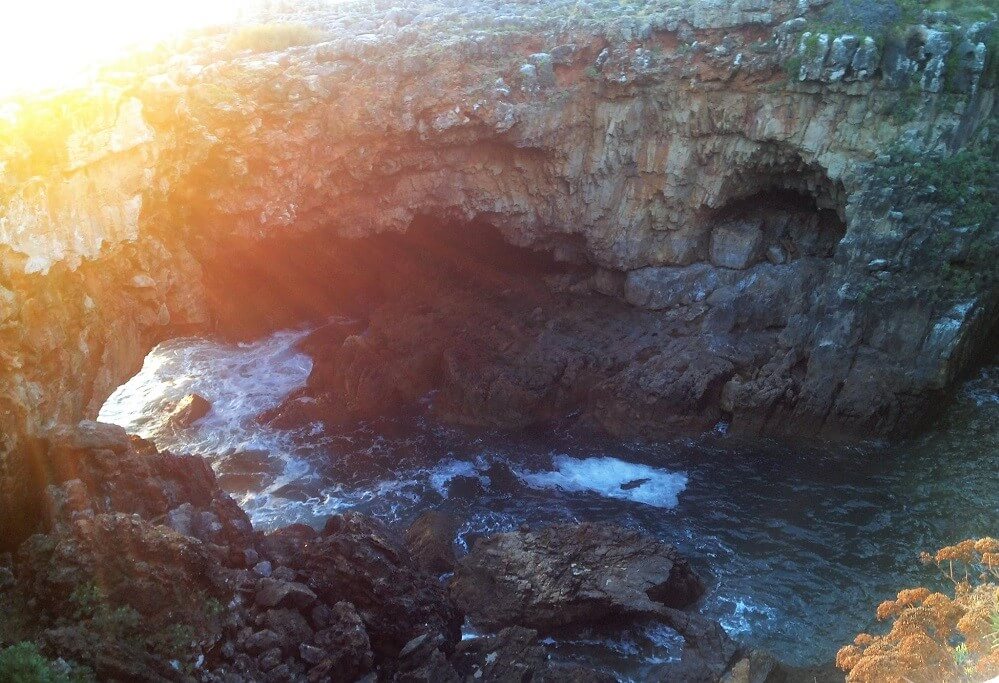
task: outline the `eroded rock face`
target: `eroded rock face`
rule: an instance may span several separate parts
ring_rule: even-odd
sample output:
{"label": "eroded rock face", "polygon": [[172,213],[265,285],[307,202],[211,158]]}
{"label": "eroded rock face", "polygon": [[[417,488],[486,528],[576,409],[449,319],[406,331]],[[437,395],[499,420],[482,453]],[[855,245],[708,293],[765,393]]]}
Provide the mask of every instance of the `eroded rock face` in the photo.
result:
{"label": "eroded rock face", "polygon": [[[167,61],[149,59],[140,73],[117,72],[99,87],[27,104],[3,138],[1,319],[6,370],[0,379],[0,429],[8,452],[50,424],[93,416],[109,392],[136,369],[152,343],[183,330],[251,331],[239,318],[258,313],[256,330],[323,316],[314,294],[288,286],[310,261],[286,261],[271,246],[301,232],[321,236],[332,253],[349,239],[407,230],[422,215],[443,223],[489,222],[510,242],[597,267],[622,281],[643,283],[649,270],[713,265],[719,275],[824,258],[822,271],[787,309],[776,304],[767,339],[742,326],[725,303],[705,313],[734,339],[691,340],[687,369],[634,366],[602,395],[650,398],[656,415],[608,418],[619,426],[698,426],[724,415],[736,430],[850,437],[906,430],[918,425],[975,354],[996,316],[993,283],[976,280],[971,290],[947,290],[921,276],[961,261],[947,249],[917,249],[936,234],[950,245],[963,239],[921,188],[871,175],[866,164],[908,127],[941,133],[916,137],[951,150],[970,139],[990,115],[995,95],[980,75],[987,26],[958,28],[942,19],[920,29],[911,56],[902,45],[880,50],[858,36],[805,35],[807,5],[782,1],[621,6],[613,16],[578,17],[570,4],[419,3],[404,0],[391,9],[361,5],[291,14],[327,32],[330,40],[266,55],[225,47],[226,35],[192,39],[189,52]],[[774,191],[797,193],[841,225],[827,249],[808,249],[824,233],[817,221],[792,220],[779,232],[764,212],[730,216],[733,205],[765,204]],[[371,393],[362,377],[352,394],[358,411],[377,410],[427,388],[426,375],[453,371],[434,365],[441,353],[402,348],[414,356],[412,372],[388,368],[373,386],[403,380],[392,401]],[[664,283],[652,294],[631,288],[634,302],[695,319],[702,282],[689,289]],[[518,382],[506,395],[498,378],[495,404],[536,402],[556,381],[527,354],[522,374],[540,373],[537,387]],[[336,371],[357,379],[386,348],[353,338]],[[31,136],[33,118],[81,101],[89,114]],[[900,90],[916,78],[921,87],[917,119],[909,125],[894,115]],[[949,77],[964,99],[957,109],[934,105]],[[906,311],[908,343],[893,345],[906,322],[882,320],[884,311]],[[801,49],[800,80],[788,82],[782,70]],[[429,338],[418,326],[444,324],[430,317],[413,321],[413,337]],[[952,77],[942,67],[956,48],[960,58]],[[472,388],[464,404],[494,400]],[[387,255],[365,277],[392,269]],[[501,421],[513,424],[524,409],[513,407]],[[762,235],[730,226],[762,223]],[[905,190],[884,207],[889,188]],[[749,283],[746,295],[765,293]]]}
{"label": "eroded rock face", "polygon": [[537,532],[514,532],[494,535],[477,541],[470,554],[461,560],[449,585],[450,593],[475,624],[493,630],[516,625],[548,632],[568,626],[654,617],[668,607],[684,607],[696,601],[704,591],[704,585],[674,548],[632,531],[610,525],[586,524],[556,526]]}

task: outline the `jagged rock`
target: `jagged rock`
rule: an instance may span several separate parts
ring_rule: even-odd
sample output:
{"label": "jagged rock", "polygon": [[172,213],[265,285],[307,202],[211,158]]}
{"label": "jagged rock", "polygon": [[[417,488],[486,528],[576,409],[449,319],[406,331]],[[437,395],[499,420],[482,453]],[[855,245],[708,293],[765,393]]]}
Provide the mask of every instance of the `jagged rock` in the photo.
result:
{"label": "jagged rock", "polygon": [[322,533],[312,541],[288,557],[288,565],[305,577],[304,582],[322,600],[331,604],[348,597],[362,620],[373,650],[378,658],[395,657],[405,644],[420,633],[440,634],[449,649],[459,639],[461,615],[447,599],[442,589],[433,578],[419,571],[391,533],[376,521],[351,513],[330,518]]}
{"label": "jagged rock", "polygon": [[[210,610],[209,603],[226,604],[232,599],[232,586],[214,554],[199,541],[145,521],[136,515],[96,514],[59,527],[50,534],[33,536],[20,547],[17,563],[15,593],[19,600],[32,603],[35,623],[46,629],[40,636],[65,656],[92,667],[99,677],[108,679],[133,678],[148,680],[171,678],[169,660],[178,657],[193,659],[198,649],[211,647],[221,636],[221,622]],[[154,646],[176,628],[185,628],[190,637],[178,653],[168,654]],[[67,605],[75,605],[74,625],[61,627]],[[115,634],[114,629],[125,629],[126,638]]]}
{"label": "jagged rock", "polygon": [[704,591],[703,583],[673,548],[635,532],[609,525],[585,523],[552,527],[539,532],[516,532],[494,535],[478,540],[469,555],[461,560],[449,585],[450,594],[476,624],[491,629],[515,625],[547,631],[567,626],[657,616],[667,606],[683,607],[694,602]]}
{"label": "jagged rock", "polygon": [[432,637],[428,634],[423,634],[414,638],[405,645],[399,654],[395,672],[392,679],[395,683],[434,683],[438,681],[442,683],[457,683],[460,679],[442,648],[449,646],[440,634]]}
{"label": "jagged rock", "polygon": [[338,602],[333,607],[329,615],[324,628],[315,634],[315,644],[327,655],[310,672],[310,680],[322,680],[326,675],[334,680],[355,680],[369,671],[373,664],[373,655],[369,638],[361,617],[350,602]]}
{"label": "jagged rock", "polygon": [[171,411],[169,419],[171,423],[179,427],[188,427],[205,416],[210,412],[212,407],[210,402],[203,397],[197,394],[189,394],[179,401]]}
{"label": "jagged rock", "polygon": [[417,567],[431,574],[440,574],[452,571],[455,563],[455,538],[458,528],[456,520],[444,513],[437,511],[429,511],[416,519],[406,532],[406,546]]}

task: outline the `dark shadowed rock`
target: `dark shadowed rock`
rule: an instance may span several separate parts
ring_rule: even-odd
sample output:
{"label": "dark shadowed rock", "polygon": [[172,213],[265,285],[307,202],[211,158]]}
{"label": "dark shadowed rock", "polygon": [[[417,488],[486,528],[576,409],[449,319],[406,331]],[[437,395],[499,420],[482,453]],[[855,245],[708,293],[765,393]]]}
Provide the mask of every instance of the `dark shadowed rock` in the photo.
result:
{"label": "dark shadowed rock", "polygon": [[324,654],[323,658],[309,673],[309,680],[354,680],[369,671],[373,663],[373,655],[369,638],[362,619],[352,604],[348,602],[337,602],[331,609],[323,629],[318,631],[315,636],[315,644]]}
{"label": "dark shadowed rock", "polygon": [[258,606],[268,608],[282,606],[290,606],[300,609],[305,609],[315,602],[316,596],[308,587],[300,583],[268,578],[262,578],[257,583],[255,601]]}
{"label": "dark shadowed rock", "polygon": [[403,547],[402,542],[380,523],[355,513],[330,518],[322,533],[285,556],[286,563],[303,577],[303,582],[327,604],[349,599],[360,615],[377,658],[395,657],[407,642],[424,632],[442,636],[448,652],[460,637],[461,613],[450,602],[439,583],[416,566]]}
{"label": "dark shadowed rock", "polygon": [[458,526],[458,522],[448,515],[438,511],[429,511],[416,519],[406,532],[406,546],[417,567],[431,574],[440,574],[452,571],[455,564],[454,542]]}
{"label": "dark shadowed rock", "polygon": [[515,532],[495,535],[478,540],[471,553],[459,562],[449,587],[452,597],[477,625],[492,629],[516,625],[547,631],[567,626],[661,615],[664,606],[682,607],[692,603],[703,593],[704,585],[673,547],[630,530],[606,524],[558,525],[538,532]]}
{"label": "dark shadowed rock", "polygon": [[[29,605],[36,637],[62,655],[93,668],[99,680],[176,680],[176,672],[169,660],[194,658],[192,653],[212,647],[222,635],[221,617],[210,606],[230,603],[233,593],[228,574],[208,547],[198,540],[147,522],[135,515],[99,514],[80,517],[71,523],[60,523],[49,535],[35,535],[23,544],[18,555],[13,604]],[[182,641],[170,641],[171,634],[183,634]],[[165,647],[172,642],[177,648]]]}
{"label": "dark shadowed rock", "polygon": [[211,411],[212,405],[208,400],[197,394],[189,394],[180,400],[171,411],[169,419],[170,423],[178,427],[188,427],[205,416]]}
{"label": "dark shadowed rock", "polygon": [[549,683],[563,682],[596,683],[610,683],[617,680],[611,676],[586,669],[578,665],[553,661],[550,655],[538,641],[538,631],[516,626],[504,629],[493,635],[462,641],[456,649],[454,660],[455,670],[466,680],[497,681],[543,681]]}

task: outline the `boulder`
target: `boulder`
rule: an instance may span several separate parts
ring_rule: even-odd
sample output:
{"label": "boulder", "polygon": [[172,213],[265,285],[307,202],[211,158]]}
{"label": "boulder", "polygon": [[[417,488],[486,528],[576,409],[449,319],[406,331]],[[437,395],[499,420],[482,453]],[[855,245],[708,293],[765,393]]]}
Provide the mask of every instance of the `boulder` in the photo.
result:
{"label": "boulder", "polygon": [[369,638],[362,619],[352,604],[348,602],[337,602],[331,609],[326,621],[325,628],[316,632],[314,640],[317,647],[324,653],[324,658],[310,671],[309,680],[355,680],[369,671],[373,664],[373,655]]}
{"label": "boulder", "polygon": [[712,232],[710,244],[710,254],[711,262],[716,266],[740,270],[748,268],[760,258],[764,244],[763,234],[759,221],[745,220],[738,220],[724,223],[714,228]]}
{"label": "boulder", "polygon": [[699,599],[705,585],[673,547],[633,531],[607,524],[585,523],[576,525],[559,525],[538,532],[522,531],[494,535],[478,540],[469,555],[459,562],[448,588],[457,605],[466,612],[475,624],[491,630],[517,625],[549,632],[563,627],[660,616],[666,607],[684,607]]}
{"label": "boulder", "polygon": [[316,599],[316,594],[306,586],[297,582],[292,582],[269,578],[261,578],[256,584],[255,604],[260,607],[267,608],[288,606],[300,609],[304,609],[310,606]]}
{"label": "boulder", "polygon": [[82,420],[74,427],[60,426],[48,431],[44,435],[49,444],[50,449],[68,451],[79,451],[99,449],[106,449],[118,453],[128,451],[130,443],[128,435],[124,429],[118,425],[102,423],[89,420]]}
{"label": "boulder", "polygon": [[169,420],[172,425],[179,427],[188,427],[207,415],[211,411],[212,405],[208,400],[197,394],[189,394],[180,400],[171,411]]}
{"label": "boulder", "polygon": [[455,563],[455,537],[458,527],[456,520],[444,513],[437,511],[429,511],[416,519],[406,532],[405,543],[412,558],[418,568],[432,574],[442,574],[453,570]]}

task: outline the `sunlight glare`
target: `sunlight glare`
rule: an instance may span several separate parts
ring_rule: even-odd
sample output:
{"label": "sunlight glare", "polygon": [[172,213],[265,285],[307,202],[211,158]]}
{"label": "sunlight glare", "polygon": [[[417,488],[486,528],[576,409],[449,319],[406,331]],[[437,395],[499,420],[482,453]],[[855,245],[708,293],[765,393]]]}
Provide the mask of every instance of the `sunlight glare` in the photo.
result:
{"label": "sunlight glare", "polygon": [[240,12],[260,5],[256,0],[90,0],[12,0],[0,13],[0,91],[0,95],[69,85],[96,64],[118,57],[128,48],[149,46],[184,30],[208,26],[234,19]]}

